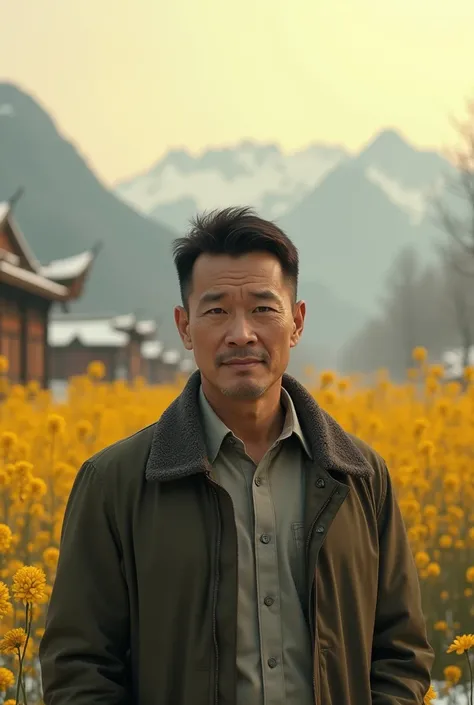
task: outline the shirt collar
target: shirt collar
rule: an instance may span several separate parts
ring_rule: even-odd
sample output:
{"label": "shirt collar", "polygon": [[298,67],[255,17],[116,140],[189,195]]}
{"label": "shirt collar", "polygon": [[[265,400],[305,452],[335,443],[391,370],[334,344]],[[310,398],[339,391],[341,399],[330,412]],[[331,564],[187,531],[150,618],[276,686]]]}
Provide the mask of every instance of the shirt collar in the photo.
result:
{"label": "shirt collar", "polygon": [[[231,436],[235,437],[231,430],[227,427],[214,411],[207,400],[203,391],[202,386],[200,386],[199,395],[199,404],[205,440],[209,461],[213,464],[226,437]],[[286,389],[282,388],[281,402],[285,410],[285,418],[283,428],[278,441],[288,438],[294,434],[299,440],[309,458],[311,458],[311,452],[309,446],[304,437],[296,412],[293,401]]]}

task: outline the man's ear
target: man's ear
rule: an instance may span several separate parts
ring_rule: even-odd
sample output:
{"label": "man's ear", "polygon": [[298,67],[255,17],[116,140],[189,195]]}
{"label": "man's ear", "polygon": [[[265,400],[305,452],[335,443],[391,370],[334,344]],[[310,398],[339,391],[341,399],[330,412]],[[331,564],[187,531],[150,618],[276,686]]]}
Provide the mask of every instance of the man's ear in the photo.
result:
{"label": "man's ear", "polygon": [[188,313],[183,306],[176,306],[174,310],[174,317],[176,326],[181,339],[186,350],[192,350],[193,348],[191,337],[189,331],[189,318]]}
{"label": "man's ear", "polygon": [[300,301],[295,304],[293,312],[293,329],[290,341],[290,346],[295,347],[298,343],[301,337],[302,333],[304,329],[304,324],[306,312],[306,305],[304,301]]}

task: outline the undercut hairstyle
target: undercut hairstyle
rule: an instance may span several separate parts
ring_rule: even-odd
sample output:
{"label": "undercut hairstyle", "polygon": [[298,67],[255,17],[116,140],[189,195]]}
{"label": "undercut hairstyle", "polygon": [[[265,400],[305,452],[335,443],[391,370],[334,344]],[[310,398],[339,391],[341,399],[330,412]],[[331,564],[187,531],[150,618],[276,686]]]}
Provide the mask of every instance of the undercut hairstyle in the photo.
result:
{"label": "undercut hairstyle", "polygon": [[298,250],[287,235],[273,222],[260,218],[250,207],[232,207],[221,210],[215,210],[201,214],[191,221],[191,226],[186,236],[176,239],[173,244],[173,257],[178,276],[182,303],[186,309],[192,286],[193,267],[198,257],[204,254],[237,257],[255,252],[265,252],[274,255],[279,261],[283,274],[293,287],[296,301],[299,269]]}

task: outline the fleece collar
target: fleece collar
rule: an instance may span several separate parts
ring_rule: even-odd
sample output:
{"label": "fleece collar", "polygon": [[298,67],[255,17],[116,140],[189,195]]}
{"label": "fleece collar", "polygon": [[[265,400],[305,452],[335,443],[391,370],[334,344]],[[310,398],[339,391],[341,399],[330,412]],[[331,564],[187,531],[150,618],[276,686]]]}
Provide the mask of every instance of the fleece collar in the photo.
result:
{"label": "fleece collar", "polygon": [[[150,452],[146,467],[146,480],[166,481],[181,479],[197,473],[210,471],[211,467],[207,455],[204,432],[200,418],[199,404],[200,372],[196,371],[191,376],[182,392],[163,413],[155,425]],[[334,471],[357,477],[368,477],[373,474],[373,470],[367,460],[338,423],[320,407],[302,385],[289,375],[283,374],[282,385],[292,399],[304,436],[310,445],[313,459],[318,466],[330,472]]]}

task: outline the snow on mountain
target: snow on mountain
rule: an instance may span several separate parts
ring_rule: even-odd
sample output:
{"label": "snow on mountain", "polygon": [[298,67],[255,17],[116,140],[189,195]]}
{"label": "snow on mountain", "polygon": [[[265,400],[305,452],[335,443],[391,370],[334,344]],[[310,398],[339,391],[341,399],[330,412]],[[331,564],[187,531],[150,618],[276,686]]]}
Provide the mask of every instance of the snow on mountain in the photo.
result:
{"label": "snow on mountain", "polygon": [[336,168],[352,163],[398,207],[407,214],[413,226],[420,223],[427,215],[433,197],[443,189],[446,161],[435,152],[418,150],[407,142],[397,131],[388,129],[379,133],[356,155],[350,155],[341,147],[315,144],[294,153],[284,153],[276,144],[262,144],[246,141],[231,147],[207,150],[195,157],[184,150],[171,151],[147,171],[116,186],[116,195],[140,212],[179,230],[185,228],[188,221],[196,212],[230,205],[251,205],[266,218],[277,219],[290,212],[324,181],[325,177]]}
{"label": "snow on mountain", "polygon": [[190,216],[199,211],[231,205],[251,205],[266,217],[276,218],[289,210],[307,193],[313,189],[330,170],[348,158],[348,154],[339,147],[315,145],[291,154],[284,154],[277,145],[260,145],[250,142],[244,142],[236,146],[218,150],[208,150],[196,158],[183,151],[172,152],[148,171],[117,186],[116,194],[136,209],[176,228],[182,228]]}

